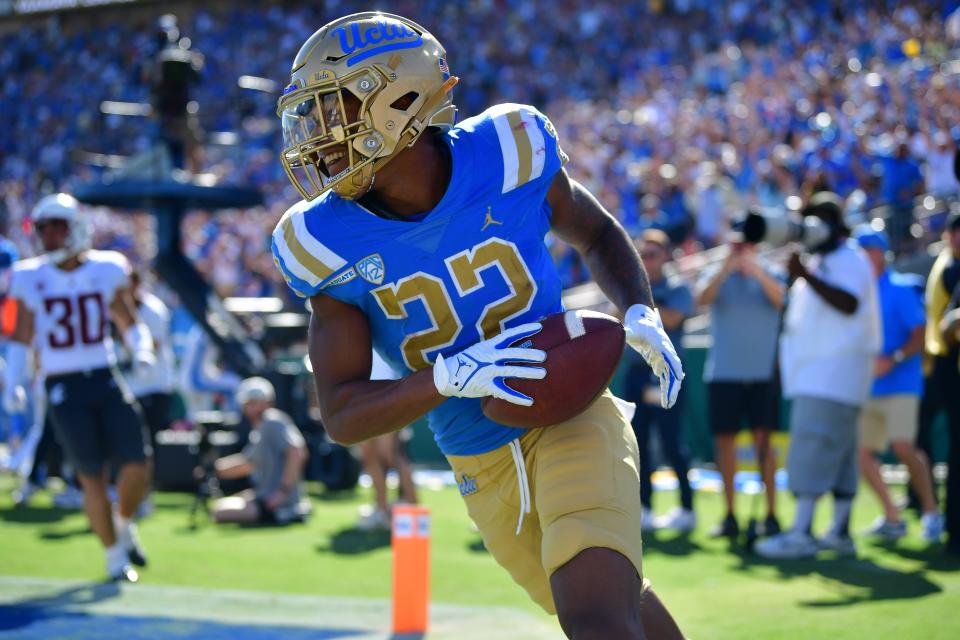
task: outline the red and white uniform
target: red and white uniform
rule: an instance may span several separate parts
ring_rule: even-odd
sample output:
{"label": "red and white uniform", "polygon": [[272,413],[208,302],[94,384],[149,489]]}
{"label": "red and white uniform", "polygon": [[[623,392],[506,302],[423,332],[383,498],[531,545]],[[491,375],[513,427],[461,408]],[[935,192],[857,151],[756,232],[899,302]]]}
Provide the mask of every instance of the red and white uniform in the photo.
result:
{"label": "red and white uniform", "polygon": [[48,376],[104,368],[116,364],[116,353],[110,331],[109,308],[117,291],[129,284],[130,266],[126,258],[118,252],[88,250],[80,266],[70,271],[61,270],[43,255],[15,263],[10,295],[19,300],[33,313],[35,331],[33,344],[39,355],[42,374]]}

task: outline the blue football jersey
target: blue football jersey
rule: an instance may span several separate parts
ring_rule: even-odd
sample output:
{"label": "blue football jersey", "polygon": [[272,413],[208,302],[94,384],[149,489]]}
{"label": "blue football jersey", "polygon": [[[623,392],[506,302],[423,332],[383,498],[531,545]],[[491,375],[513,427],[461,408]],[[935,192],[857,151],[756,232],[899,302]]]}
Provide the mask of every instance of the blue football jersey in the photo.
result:
{"label": "blue football jersey", "polygon": [[[315,202],[299,202],[284,215],[273,234],[272,249],[277,263],[290,287],[302,297],[324,294],[360,308],[369,320],[375,349],[395,370],[411,372],[433,365],[438,353],[447,357],[509,328],[562,310],[560,279],[543,238],[549,229],[551,211],[545,197],[553,179],[566,160],[551,122],[533,107],[503,103],[459,124],[443,136],[452,157],[452,176],[446,192],[437,206],[418,221],[390,220],[375,215],[356,202],[344,200],[329,191]],[[517,437],[523,431],[497,424],[483,416],[479,399],[450,398],[429,414],[429,423],[444,454],[474,455],[495,449]]]}

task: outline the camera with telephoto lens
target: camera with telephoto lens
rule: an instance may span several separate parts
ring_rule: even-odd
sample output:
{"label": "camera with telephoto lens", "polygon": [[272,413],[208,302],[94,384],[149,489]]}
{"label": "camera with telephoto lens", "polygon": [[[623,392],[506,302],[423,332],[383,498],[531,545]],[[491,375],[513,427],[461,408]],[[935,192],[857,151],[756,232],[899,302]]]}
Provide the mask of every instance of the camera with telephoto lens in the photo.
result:
{"label": "camera with telephoto lens", "polygon": [[822,245],[830,239],[832,232],[830,225],[816,217],[808,216],[802,219],[797,219],[784,212],[767,213],[748,211],[740,226],[743,234],[744,240],[751,243],[764,243],[777,247],[783,246],[793,242],[801,243],[809,249]]}

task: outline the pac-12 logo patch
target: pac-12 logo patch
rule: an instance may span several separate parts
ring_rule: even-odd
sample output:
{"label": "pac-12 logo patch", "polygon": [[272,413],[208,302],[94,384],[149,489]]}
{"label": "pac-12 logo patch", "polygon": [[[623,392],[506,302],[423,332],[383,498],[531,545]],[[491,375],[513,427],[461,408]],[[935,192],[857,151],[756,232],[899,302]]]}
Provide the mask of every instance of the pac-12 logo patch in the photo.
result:
{"label": "pac-12 logo patch", "polygon": [[373,284],[379,285],[383,282],[385,274],[385,266],[383,260],[379,254],[373,254],[362,259],[356,263],[356,270],[363,279]]}

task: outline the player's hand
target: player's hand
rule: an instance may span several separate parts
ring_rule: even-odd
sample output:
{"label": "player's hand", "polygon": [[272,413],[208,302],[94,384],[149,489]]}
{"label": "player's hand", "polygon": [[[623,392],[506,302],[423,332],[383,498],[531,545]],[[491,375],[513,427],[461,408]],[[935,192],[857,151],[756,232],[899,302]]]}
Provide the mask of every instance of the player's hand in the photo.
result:
{"label": "player's hand", "polygon": [[8,415],[19,414],[24,412],[27,407],[27,396],[26,391],[23,385],[12,385],[12,386],[4,388],[2,402],[4,410]]}
{"label": "player's hand", "polygon": [[157,365],[157,359],[153,352],[148,350],[141,350],[133,354],[132,362],[131,364],[133,373],[138,376],[147,374]]}
{"label": "player's hand", "polygon": [[490,339],[478,343],[446,359],[439,354],[433,368],[435,386],[442,395],[448,396],[474,398],[490,396],[523,406],[532,406],[533,399],[512,389],[505,384],[506,379],[543,379],[547,373],[544,368],[523,365],[545,362],[546,354],[543,350],[509,346],[513,343],[538,333],[542,328],[541,323],[529,323],[508,330]]}
{"label": "player's hand", "polygon": [[663,408],[670,408],[675,404],[683,379],[685,375],[678,355],[670,339],[664,329],[658,311],[641,304],[635,304],[628,309],[625,315],[624,324],[628,344],[642,355],[645,360],[659,378],[661,395],[660,401]]}

